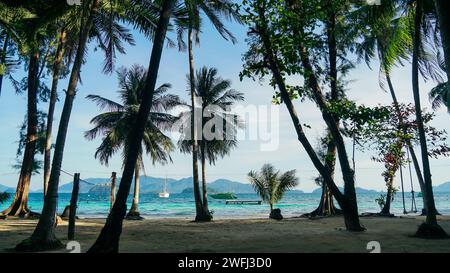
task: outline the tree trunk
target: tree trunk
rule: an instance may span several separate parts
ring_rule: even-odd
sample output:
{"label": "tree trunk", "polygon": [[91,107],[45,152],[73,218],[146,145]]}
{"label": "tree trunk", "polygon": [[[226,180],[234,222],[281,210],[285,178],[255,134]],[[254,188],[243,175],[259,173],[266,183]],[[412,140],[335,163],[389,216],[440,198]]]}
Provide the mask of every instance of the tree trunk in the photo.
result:
{"label": "tree trunk", "polygon": [[312,66],[309,60],[309,52],[301,45],[299,45],[299,52],[303,66],[307,75],[305,80],[311,88],[315,101],[321,110],[323,119],[327,125],[337,149],[340,164],[344,183],[344,195],[346,199],[344,206],[352,211],[347,214],[343,206],[341,206],[346,223],[347,229],[354,231],[360,231],[365,230],[359,223],[357,200],[354,182],[354,171],[350,166],[345,144],[338,125],[337,120],[329,111],[319,85]]}
{"label": "tree trunk", "polygon": [[135,181],[134,192],[133,196],[132,205],[126,217],[127,220],[141,220],[144,218],[140,216],[139,208],[138,205],[139,205],[140,177],[140,166],[138,163],[135,168],[135,173],[134,177]]}
{"label": "tree trunk", "polygon": [[211,219],[208,220],[212,220],[212,216],[210,213],[208,205],[207,189],[206,174],[206,167],[205,148],[205,143],[202,139],[201,144],[201,155],[202,175],[202,199],[203,213]]}
{"label": "tree trunk", "polygon": [[94,253],[102,252],[117,253],[119,250],[119,241],[122,230],[122,225],[124,217],[126,213],[126,202],[130,189],[136,164],[138,159],[144,132],[145,125],[148,121],[150,111],[153,101],[153,96],[160,64],[161,57],[164,45],[167,29],[174,5],[176,0],[167,0],[163,2],[160,16],[154,36],[153,45],[145,87],[137,118],[130,131],[128,137],[130,145],[128,149],[121,181],[115,203],[99,236],[94,244],[87,252]]}
{"label": "tree trunk", "polygon": [[393,192],[392,191],[393,182],[393,178],[392,176],[389,180],[387,187],[387,191],[386,200],[384,205],[380,213],[380,214],[385,216],[389,216],[391,215],[390,211]]}
{"label": "tree trunk", "polygon": [[4,75],[6,72],[6,60],[8,47],[9,41],[9,35],[7,34],[6,33],[0,59],[0,64],[4,64],[5,66],[5,71],[0,73],[0,96],[2,91],[2,86]]}
{"label": "tree trunk", "polygon": [[423,120],[420,100],[419,79],[419,60],[421,37],[421,30],[423,11],[423,4],[422,0],[416,1],[416,12],[414,22],[413,56],[412,61],[412,85],[415,105],[417,125],[418,129],[421,151],[425,185],[425,193],[427,201],[427,209],[428,209],[425,223],[420,226],[416,234],[418,237],[441,237],[446,236],[446,232],[439,226],[437,222],[435,205],[432,186],[431,172],[430,168],[427,143]]}
{"label": "tree trunk", "polygon": [[323,165],[306,136],[304,132],[296,111],[288,92],[283,78],[281,74],[275,54],[271,46],[270,39],[267,33],[267,23],[265,17],[264,11],[261,6],[259,10],[260,21],[257,25],[258,31],[262,39],[263,45],[267,52],[268,62],[276,83],[279,88],[282,99],[288,110],[299,140],[310,157],[312,162],[323,178],[324,181],[333,193],[336,199],[343,211],[347,230],[352,231],[361,231],[365,229],[360,225],[358,211],[356,204],[356,197],[352,200],[350,200],[351,194],[342,195],[331,176],[330,171]]}
{"label": "tree trunk", "polygon": [[47,194],[44,199],[44,204],[41,216],[32,236],[16,246],[16,250],[27,251],[31,251],[51,249],[61,247],[61,242],[55,237],[55,221],[58,196],[58,190],[61,167],[63,159],[64,149],[69,123],[71,113],[76,93],[76,89],[78,82],[87,42],[93,23],[94,17],[98,10],[101,0],[94,0],[89,12],[88,19],[81,26],[80,36],[67,90],[58,130],[50,176],[47,190]]}
{"label": "tree trunk", "polygon": [[[339,91],[337,85],[338,80],[337,59],[337,45],[335,33],[336,23],[336,15],[334,9],[328,8],[328,21],[326,25],[327,33],[327,40],[329,64],[329,75],[331,100],[336,102],[339,98]],[[309,214],[309,216],[329,216],[342,213],[341,211],[334,206],[334,201],[333,196],[326,183],[323,183],[322,188],[322,193],[320,203],[316,210]],[[327,140],[328,138],[327,148],[327,152],[325,160],[325,165],[330,172],[331,177],[334,179],[336,156],[336,146],[331,135],[328,132]],[[339,119],[335,122],[339,128]],[[331,8],[332,4],[333,3],[329,3]]]}
{"label": "tree trunk", "polygon": [[199,180],[198,173],[198,152],[197,131],[196,120],[197,118],[195,114],[197,113],[196,106],[195,79],[194,61],[193,52],[193,30],[191,26],[188,31],[189,71],[189,75],[190,87],[192,112],[191,115],[191,131],[193,170],[193,183],[194,197],[196,205],[196,214],[195,221],[208,221],[210,220],[208,216],[205,212],[203,206],[200,190]]}
{"label": "tree trunk", "polygon": [[29,214],[28,202],[29,188],[31,179],[34,160],[38,130],[37,105],[37,96],[39,80],[38,78],[39,62],[39,52],[30,53],[30,61],[28,69],[27,118],[27,137],[19,179],[14,198],[10,207],[3,211],[2,214],[12,216],[25,216]]}
{"label": "tree trunk", "polygon": [[[342,214],[341,210],[335,207],[333,195],[326,183],[322,182],[322,192],[319,205],[315,210],[310,213],[303,215],[308,217],[325,216],[330,216],[338,214]],[[327,155],[325,161],[326,168],[330,171],[330,176],[334,179],[335,170],[336,154],[336,147],[330,135],[328,137],[329,140],[327,144]]]}
{"label": "tree trunk", "polygon": [[66,33],[63,28],[60,33],[59,43],[56,51],[54,64],[53,65],[53,70],[52,83],[50,97],[47,119],[46,138],[44,156],[44,183],[43,187],[44,191],[44,197],[47,193],[47,189],[49,180],[50,179],[51,159],[52,133],[54,116],[55,107],[57,100],[57,91],[61,68],[61,64],[63,59],[65,42],[66,40]]}
{"label": "tree trunk", "polygon": [[[447,96],[447,103],[450,104],[450,17],[448,15],[450,8],[450,1],[446,0],[434,0],[435,4],[438,15],[442,44],[444,53],[446,69],[447,77],[449,84],[447,85],[448,89]],[[450,108],[450,105],[446,106]]]}

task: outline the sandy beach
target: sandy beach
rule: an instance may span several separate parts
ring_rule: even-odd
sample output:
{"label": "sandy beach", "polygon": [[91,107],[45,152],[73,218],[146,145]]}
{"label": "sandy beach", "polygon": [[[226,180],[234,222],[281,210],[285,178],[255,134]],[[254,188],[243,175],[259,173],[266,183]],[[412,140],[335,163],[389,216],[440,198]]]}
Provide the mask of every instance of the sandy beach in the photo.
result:
{"label": "sandy beach", "polygon": [[[148,219],[141,221],[125,221],[120,244],[120,252],[198,252],[203,253],[226,252],[291,252],[295,253],[312,252],[369,252],[366,245],[370,241],[378,241],[381,245],[381,252],[450,252],[450,240],[426,240],[412,237],[417,227],[424,219],[423,217],[398,217],[394,218],[364,217],[361,221],[368,231],[361,233],[352,233],[345,231],[342,218],[337,217],[312,220],[301,218],[291,218],[280,221],[265,219],[221,219],[208,223],[195,223],[187,219]],[[30,235],[36,224],[36,220],[9,219],[0,221],[0,252],[9,252],[16,244]],[[85,252],[92,245],[104,223],[105,219],[78,219],[76,230],[76,239],[81,245],[81,252]],[[67,220],[57,226],[57,236],[66,244]],[[441,226],[450,234],[450,216],[439,217]],[[62,249],[57,252],[69,252]]]}

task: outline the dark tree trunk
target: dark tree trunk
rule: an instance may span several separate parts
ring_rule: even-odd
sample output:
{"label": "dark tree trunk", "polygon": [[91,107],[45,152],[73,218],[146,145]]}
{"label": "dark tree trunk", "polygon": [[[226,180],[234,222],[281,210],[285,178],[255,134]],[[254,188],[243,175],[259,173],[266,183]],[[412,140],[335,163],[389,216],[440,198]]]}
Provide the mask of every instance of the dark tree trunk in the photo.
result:
{"label": "dark tree trunk", "polygon": [[36,147],[36,143],[38,136],[37,99],[38,85],[39,81],[38,77],[39,65],[39,52],[30,53],[30,61],[28,69],[27,113],[27,137],[19,179],[14,198],[10,206],[2,212],[2,214],[12,216],[27,216],[30,212],[28,206],[28,201],[29,189],[31,178]]}
{"label": "dark tree trunk", "polygon": [[425,192],[427,204],[427,209],[428,209],[425,223],[420,226],[415,236],[424,237],[443,237],[447,236],[445,231],[439,226],[437,222],[435,205],[432,186],[431,172],[430,168],[427,143],[423,120],[420,100],[419,79],[419,60],[421,37],[421,29],[423,13],[423,4],[422,0],[416,1],[416,10],[414,24],[413,54],[412,63],[412,83],[415,106],[416,114],[416,118],[419,136],[421,150],[425,187]]}
{"label": "dark tree trunk", "polygon": [[[299,51],[302,63],[307,75],[306,80],[312,91],[315,101],[321,110],[323,119],[326,123],[335,144],[336,145],[344,183],[344,195],[346,200],[344,206],[341,205],[346,223],[348,229],[354,231],[361,231],[365,229],[359,223],[357,200],[354,182],[354,171],[350,166],[345,144],[338,125],[337,120],[328,110],[325,99],[323,96],[312,66],[309,60],[309,55],[307,50],[301,45],[299,45]],[[349,213],[345,208],[350,209]],[[336,194],[332,188],[333,194]]]}
{"label": "dark tree trunk", "polygon": [[41,216],[37,225],[31,237],[25,240],[16,246],[16,250],[27,251],[45,250],[62,247],[62,245],[55,235],[56,212],[58,197],[58,190],[61,167],[63,159],[64,149],[72,108],[76,93],[76,88],[78,83],[86,46],[90,31],[92,27],[94,17],[98,10],[101,0],[94,0],[89,11],[88,19],[82,24],[78,44],[76,56],[73,65],[62,112],[57,135],[50,177],[47,189],[47,194],[44,199],[44,204]]}
{"label": "dark tree trunk", "polygon": [[[334,201],[333,195],[326,183],[322,182],[322,192],[319,205],[314,211],[303,216],[313,217],[320,216],[329,216],[342,214],[342,211],[335,206]],[[330,176],[334,179],[335,168],[336,156],[336,146],[332,140],[331,136],[327,136],[329,140],[327,144],[327,154],[325,162],[326,167],[330,172]]]}
{"label": "dark tree trunk", "polygon": [[[450,1],[446,0],[434,0],[435,4],[438,15],[442,44],[444,53],[446,69],[448,81],[450,82],[450,20],[450,16],[447,15],[450,10]],[[448,85],[447,102],[450,103],[450,83]]]}
{"label": "dark tree trunk", "polygon": [[[267,52],[267,56],[269,67],[273,74],[276,83],[279,88],[282,99],[288,110],[299,140],[308,154],[317,170],[318,170],[324,181],[333,193],[343,211],[347,230],[352,231],[361,231],[365,229],[360,225],[358,211],[356,203],[356,197],[353,184],[353,193],[354,198],[352,198],[352,191],[348,189],[351,185],[346,185],[346,191],[344,196],[339,190],[331,176],[330,171],[323,165],[306,136],[288,92],[283,78],[281,74],[276,56],[272,48],[267,32],[267,23],[263,9],[261,6],[258,12],[261,20],[257,25],[257,29],[262,39],[263,46]],[[343,178],[347,183],[348,179]],[[335,134],[333,134],[333,138],[335,138]]]}
{"label": "dark tree trunk", "polygon": [[63,59],[65,42],[66,40],[66,33],[64,29],[60,33],[59,43],[56,51],[54,64],[53,65],[53,70],[52,83],[50,97],[47,119],[46,138],[44,156],[44,197],[47,193],[47,189],[49,180],[50,179],[51,159],[52,134],[54,117],[54,113],[57,100],[57,91],[61,68],[61,64]]}
{"label": "dark tree trunk", "polygon": [[153,96],[160,64],[161,57],[164,45],[167,29],[175,2],[174,0],[165,0],[163,4],[153,41],[153,45],[145,87],[137,118],[130,131],[128,137],[130,145],[128,149],[122,177],[115,203],[99,236],[94,244],[89,250],[90,253],[117,253],[119,250],[119,241],[122,230],[123,219],[126,213],[126,203],[133,177],[136,164],[138,159],[145,128],[153,101]]}

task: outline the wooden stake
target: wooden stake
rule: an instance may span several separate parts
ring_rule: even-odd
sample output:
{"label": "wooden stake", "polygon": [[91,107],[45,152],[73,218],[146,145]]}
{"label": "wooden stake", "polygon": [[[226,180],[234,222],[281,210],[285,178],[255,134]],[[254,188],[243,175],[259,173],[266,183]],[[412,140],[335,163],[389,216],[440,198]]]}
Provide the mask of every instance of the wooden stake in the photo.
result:
{"label": "wooden stake", "polygon": [[75,173],[74,176],[74,180],[72,194],[70,202],[69,220],[68,233],[68,238],[69,240],[73,240],[75,235],[75,223],[78,195],[79,191],[80,173]]}
{"label": "wooden stake", "polygon": [[116,187],[116,172],[112,172],[111,181],[111,189],[110,204],[110,208],[111,210],[113,206],[115,201]]}

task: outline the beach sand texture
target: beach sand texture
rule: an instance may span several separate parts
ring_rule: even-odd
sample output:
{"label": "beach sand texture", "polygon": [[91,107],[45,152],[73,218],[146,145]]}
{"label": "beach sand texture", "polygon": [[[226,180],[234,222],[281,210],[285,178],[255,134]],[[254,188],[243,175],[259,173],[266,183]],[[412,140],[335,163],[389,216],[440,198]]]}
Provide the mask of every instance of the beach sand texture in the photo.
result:
{"label": "beach sand texture", "polygon": [[[207,223],[195,223],[187,219],[148,219],[141,221],[125,221],[120,243],[120,252],[175,252],[182,253],[199,252],[203,253],[226,252],[230,253],[249,252],[263,253],[268,252],[292,252],[296,253],[311,252],[370,252],[367,248],[367,243],[371,241],[378,241],[381,246],[381,252],[450,252],[450,240],[426,240],[412,237],[419,224],[424,221],[424,217],[399,217],[393,218],[367,217],[361,218],[363,225],[367,227],[367,231],[360,233],[352,233],[345,231],[342,217],[333,217],[313,220],[301,218],[290,218],[280,221],[265,219],[222,219]],[[36,224],[36,220],[9,219],[0,221],[0,252],[9,252],[17,243],[31,235]],[[76,239],[81,245],[81,252],[85,252],[94,243],[106,219],[78,219],[76,226]],[[67,244],[67,220],[57,227],[57,236]],[[450,216],[439,217],[441,226],[450,234]],[[65,248],[57,252],[69,252]]]}

